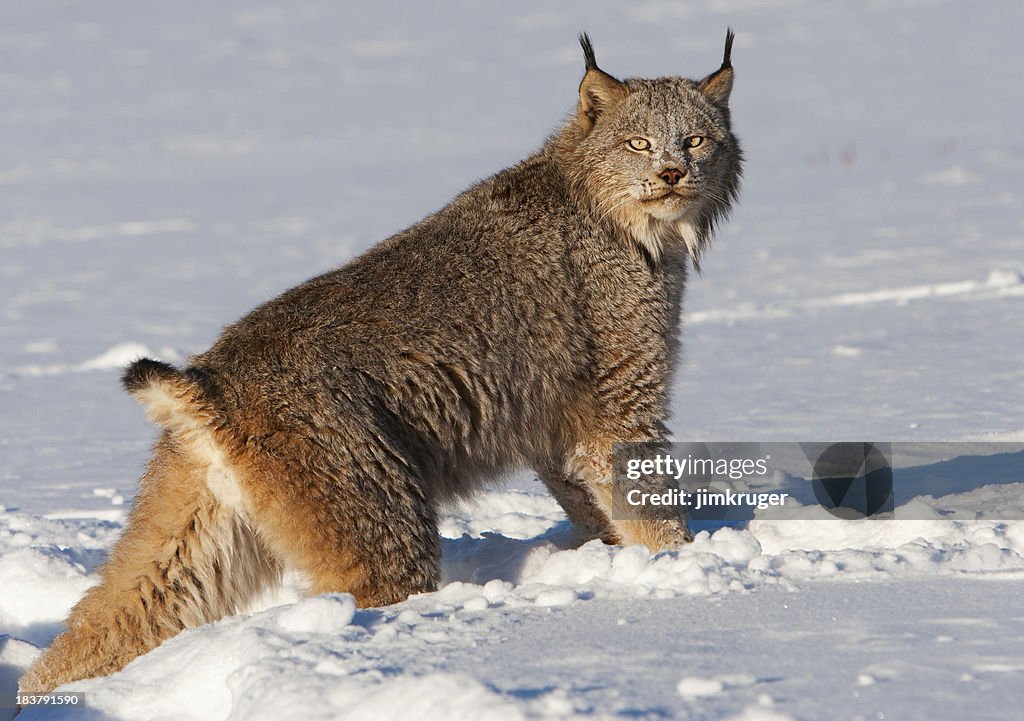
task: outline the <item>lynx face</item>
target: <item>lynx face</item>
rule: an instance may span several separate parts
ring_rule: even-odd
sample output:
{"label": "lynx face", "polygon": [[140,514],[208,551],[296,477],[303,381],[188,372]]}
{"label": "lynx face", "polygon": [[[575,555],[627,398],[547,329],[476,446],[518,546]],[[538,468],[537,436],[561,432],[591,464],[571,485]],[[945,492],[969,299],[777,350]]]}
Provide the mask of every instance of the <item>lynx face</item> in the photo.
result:
{"label": "lynx face", "polygon": [[586,143],[605,159],[601,166],[604,181],[630,204],[632,212],[667,222],[680,220],[720,194],[731,167],[732,144],[724,112],[715,106],[688,80],[670,78],[655,80],[626,80],[629,93],[618,109],[602,122],[597,123]]}
{"label": "lynx face", "polygon": [[579,121],[584,134],[578,149],[585,169],[585,183],[598,211],[618,224],[657,259],[665,246],[684,244],[696,265],[716,222],[726,215],[737,194],[741,169],[741,151],[731,129],[728,99],[734,77],[729,58],[732,35],[727,38],[725,62],[720,70],[699,81],[676,77],[619,81],[596,67],[588,41],[583,44],[589,67],[580,88]]}

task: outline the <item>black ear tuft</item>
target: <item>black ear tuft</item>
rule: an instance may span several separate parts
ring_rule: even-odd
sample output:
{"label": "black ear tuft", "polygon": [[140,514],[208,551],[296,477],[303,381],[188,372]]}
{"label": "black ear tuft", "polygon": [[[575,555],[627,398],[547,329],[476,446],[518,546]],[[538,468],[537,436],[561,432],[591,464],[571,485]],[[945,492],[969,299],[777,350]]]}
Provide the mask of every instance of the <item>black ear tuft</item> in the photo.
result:
{"label": "black ear tuft", "polygon": [[581,128],[586,135],[591,130],[599,115],[618,104],[629,93],[625,85],[600,69],[597,65],[592,43],[587,33],[580,33],[579,39],[585,58],[586,70],[579,86],[579,99],[578,116]]}
{"label": "black ear tuft", "polygon": [[579,33],[579,41],[583,50],[584,54],[586,70],[598,69],[598,68],[592,42],[589,36],[586,32]]}
{"label": "black ear tuft", "polygon": [[728,27],[725,45],[724,56],[722,65],[720,69],[732,68],[731,59],[731,54],[735,33]]}
{"label": "black ear tuft", "polygon": [[731,60],[731,53],[735,35],[730,27],[727,31],[722,65],[718,70],[701,80],[698,84],[698,88],[714,102],[723,108],[727,107],[734,80],[734,72]]}

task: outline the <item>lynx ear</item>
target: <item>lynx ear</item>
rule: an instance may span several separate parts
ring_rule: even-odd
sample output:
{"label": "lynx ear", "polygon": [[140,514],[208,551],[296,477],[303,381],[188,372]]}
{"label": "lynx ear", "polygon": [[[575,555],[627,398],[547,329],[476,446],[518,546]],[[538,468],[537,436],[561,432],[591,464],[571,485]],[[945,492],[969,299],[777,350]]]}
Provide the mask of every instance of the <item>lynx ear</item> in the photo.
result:
{"label": "lynx ear", "polygon": [[705,78],[698,83],[698,88],[713,101],[723,106],[727,105],[733,85],[734,74],[731,62],[731,53],[734,37],[733,31],[728,28],[726,38],[723,62],[720,69]]}
{"label": "lynx ear", "polygon": [[584,53],[586,71],[579,88],[579,105],[578,114],[580,123],[585,133],[589,133],[600,114],[619,103],[628,93],[625,85],[600,69],[597,65],[591,40],[585,32],[578,37]]}

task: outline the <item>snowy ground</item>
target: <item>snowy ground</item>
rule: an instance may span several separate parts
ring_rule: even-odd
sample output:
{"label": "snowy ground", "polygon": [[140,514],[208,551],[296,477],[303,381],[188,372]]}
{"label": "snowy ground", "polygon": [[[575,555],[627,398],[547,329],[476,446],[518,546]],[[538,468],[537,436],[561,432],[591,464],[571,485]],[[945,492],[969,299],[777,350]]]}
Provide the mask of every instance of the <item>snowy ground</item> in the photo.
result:
{"label": "snowy ground", "polygon": [[[509,3],[467,7],[445,0],[421,8],[383,1],[359,10],[346,3],[179,2],[160,5],[104,0],[80,5],[37,0],[0,9],[0,540],[0,693],[9,692],[38,647],[47,645],[120,530],[154,431],[117,385],[118,367],[142,351],[173,359],[207,347],[222,326],[263,299],[340,262],[445,203],[456,191],[531,152],[571,107],[582,67],[575,32],[590,31],[602,66],[617,75],[702,74],[718,66],[725,26],[736,28],[734,117],[748,157],[742,203],[688,290],[684,364],[674,398],[676,437],[705,440],[1024,440],[1024,168],[1021,5],[1014,2],[786,2]],[[23,718],[162,719],[410,718],[1015,719],[1024,698],[1024,473],[996,487],[966,476],[951,497],[913,500],[918,521],[841,523],[808,506],[795,520],[763,521],[703,534],[687,550],[652,558],[637,548],[569,547],[570,531],[556,505],[525,478],[451,514],[444,523],[446,587],[391,608],[355,612],[348,597],[267,599],[266,609],[183,634],[113,677],[84,682],[90,709],[64,717],[33,708]],[[947,520],[946,508],[979,508],[977,520]]]}

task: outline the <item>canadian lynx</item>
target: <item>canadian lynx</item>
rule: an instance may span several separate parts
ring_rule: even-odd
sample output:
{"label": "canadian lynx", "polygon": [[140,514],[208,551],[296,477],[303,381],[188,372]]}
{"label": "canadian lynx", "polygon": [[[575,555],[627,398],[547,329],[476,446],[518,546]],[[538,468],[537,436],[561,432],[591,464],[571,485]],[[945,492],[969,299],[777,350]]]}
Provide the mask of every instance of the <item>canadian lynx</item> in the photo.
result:
{"label": "canadian lynx", "polygon": [[613,443],[663,440],[684,281],[737,196],[742,161],[728,106],[733,80],[730,31],[720,69],[698,81],[675,77],[618,80],[599,69],[589,37],[581,36],[586,66],[576,111],[536,154],[465,191],[444,208],[338,269],[308,281],[259,307],[226,330],[210,350],[192,357],[183,371],[157,360],[139,359],[124,374],[123,383],[162,428],[124,532],[100,573],[100,580],[71,611],[66,630],[20,680],[22,691],[41,692],[77,679],[113,672],[180,631],[234,613],[291,566],[307,580],[309,593],[351,592],[361,606],[385,605],[436,588],[439,577],[438,506],[477,490],[487,479],[515,466],[532,466],[581,532],[608,542],[670,548],[690,539],[684,518],[611,517],[611,451]]}

